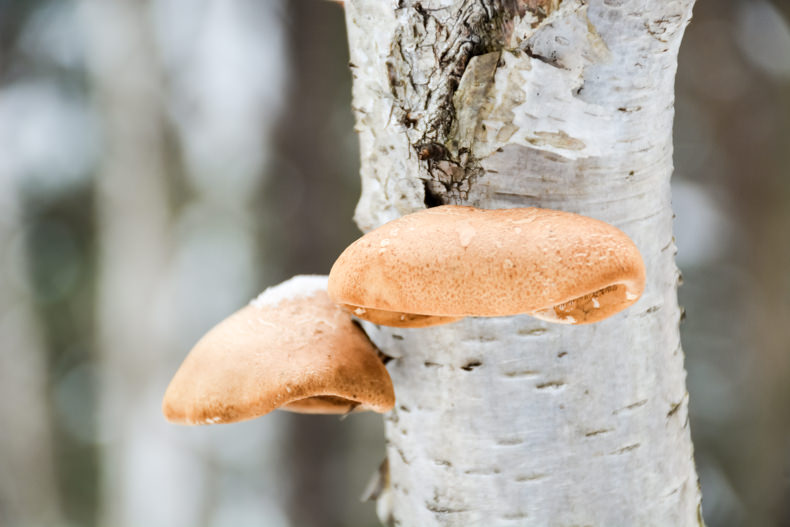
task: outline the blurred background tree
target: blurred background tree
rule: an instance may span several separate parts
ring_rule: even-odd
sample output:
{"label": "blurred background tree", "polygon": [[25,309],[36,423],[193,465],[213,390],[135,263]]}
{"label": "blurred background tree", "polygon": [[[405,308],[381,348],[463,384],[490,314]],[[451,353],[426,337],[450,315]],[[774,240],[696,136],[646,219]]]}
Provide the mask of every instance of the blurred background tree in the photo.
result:
{"label": "blurred background tree", "polygon": [[[342,7],[318,0],[0,0],[0,423],[0,525],[12,527],[65,526],[377,526],[372,504],[359,504],[357,498],[383,456],[382,424],[376,415],[356,415],[346,420],[276,413],[259,420],[228,426],[183,428],[165,424],[159,413],[160,398],[170,377],[196,338],[267,286],[300,272],[325,273],[341,250],[359,234],[351,219],[359,192],[357,147],[350,107],[350,81]],[[790,526],[790,143],[790,6],[777,0],[699,1],[681,49],[677,91],[674,194],[678,262],[686,279],[679,296],[688,316],[682,328],[691,400],[691,422],[708,526]]]}

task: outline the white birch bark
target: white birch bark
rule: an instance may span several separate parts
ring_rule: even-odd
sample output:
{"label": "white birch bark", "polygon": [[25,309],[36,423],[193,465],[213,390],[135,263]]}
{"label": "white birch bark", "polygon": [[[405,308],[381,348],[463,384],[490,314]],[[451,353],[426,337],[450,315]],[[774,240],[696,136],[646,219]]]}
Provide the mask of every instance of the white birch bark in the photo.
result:
{"label": "white birch bark", "polygon": [[355,218],[364,231],[430,204],[455,203],[491,208],[538,206],[574,211],[612,223],[632,237],[642,252],[647,268],[647,287],[641,300],[627,311],[601,323],[587,326],[551,325],[525,316],[467,320],[447,326],[414,330],[367,327],[384,352],[397,358],[389,363],[398,403],[386,420],[391,487],[380,497],[379,508],[393,525],[680,526],[701,524],[700,497],[688,424],[688,400],[680,341],[669,182],[672,170],[673,84],[680,41],[694,0],[652,2],[647,0],[352,0],[346,3],[357,126],[361,142],[363,192]]}

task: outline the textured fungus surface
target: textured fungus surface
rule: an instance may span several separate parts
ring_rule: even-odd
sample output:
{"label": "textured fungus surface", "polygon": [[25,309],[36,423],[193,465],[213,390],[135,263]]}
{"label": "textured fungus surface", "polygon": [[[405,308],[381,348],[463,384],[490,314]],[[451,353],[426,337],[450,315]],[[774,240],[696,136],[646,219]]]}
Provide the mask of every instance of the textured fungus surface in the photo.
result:
{"label": "textured fungus surface", "polygon": [[308,290],[307,296],[277,298],[270,302],[258,300],[242,309],[216,326],[197,343],[174,377],[164,397],[163,412],[169,421],[184,424],[209,424],[239,421],[261,416],[277,408],[307,413],[344,413],[354,410],[388,411],[395,402],[390,378],[373,345],[346,312],[331,302],[325,290]]}
{"label": "textured fungus surface", "polygon": [[644,287],[644,268],[638,249],[622,231],[601,221],[565,212],[531,208],[487,210],[447,205],[404,216],[368,233],[348,247],[333,266],[329,281],[329,293],[336,301],[362,307],[354,313],[373,322],[387,324],[386,320],[368,318],[367,309],[444,317],[473,316],[504,316],[539,311],[542,318],[558,322],[577,323],[594,322],[627,307],[638,299]]}

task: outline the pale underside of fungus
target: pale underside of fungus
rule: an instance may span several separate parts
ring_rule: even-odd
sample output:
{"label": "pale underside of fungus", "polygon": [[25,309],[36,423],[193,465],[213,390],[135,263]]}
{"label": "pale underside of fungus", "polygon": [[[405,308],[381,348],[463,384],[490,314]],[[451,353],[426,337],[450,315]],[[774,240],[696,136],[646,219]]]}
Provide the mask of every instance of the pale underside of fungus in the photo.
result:
{"label": "pale underside of fungus", "polygon": [[233,422],[255,418],[278,408],[305,413],[343,414],[352,411],[370,410],[385,413],[394,405],[394,396],[392,383],[376,349],[348,313],[332,302],[326,292],[326,276],[299,276],[266,291],[248,305],[218,324],[195,345],[171,381],[163,400],[163,413],[169,421],[182,424],[208,424]]}
{"label": "pale underside of fungus", "polygon": [[505,316],[525,313],[547,321],[572,324],[587,324],[607,318],[634,303],[643,292],[645,277],[644,264],[634,243],[619,229],[598,220],[566,212],[533,208],[486,210],[469,207],[446,205],[417,212],[390,222],[364,235],[343,252],[331,270],[328,289],[331,297],[358,317],[377,324],[405,327],[422,327],[452,322],[466,316]]}

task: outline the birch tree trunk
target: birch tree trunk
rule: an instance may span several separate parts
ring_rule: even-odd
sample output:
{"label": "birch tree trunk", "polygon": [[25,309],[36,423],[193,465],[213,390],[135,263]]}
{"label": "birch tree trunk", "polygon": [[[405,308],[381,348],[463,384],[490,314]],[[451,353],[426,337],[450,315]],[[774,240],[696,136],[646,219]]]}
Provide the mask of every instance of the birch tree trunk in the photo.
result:
{"label": "birch tree trunk", "polygon": [[456,525],[576,525],[681,526],[702,524],[699,492],[688,425],[688,400],[680,341],[669,183],[672,169],[673,86],[680,40],[691,15],[693,0],[662,1],[628,0],[353,0],[346,2],[357,125],[361,143],[363,193],[356,212],[357,224],[366,231],[401,215],[446,202],[489,208],[539,206],[576,212],[612,223],[632,237],[642,252],[647,268],[647,287],[641,300],[622,314],[590,326],[551,325],[525,316],[489,319],[469,319],[447,326],[414,330],[367,327],[382,351],[397,358],[389,363],[398,402],[386,422],[390,486],[378,499],[386,523],[407,526]]}

